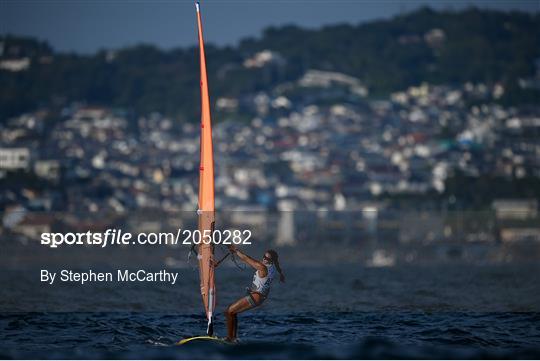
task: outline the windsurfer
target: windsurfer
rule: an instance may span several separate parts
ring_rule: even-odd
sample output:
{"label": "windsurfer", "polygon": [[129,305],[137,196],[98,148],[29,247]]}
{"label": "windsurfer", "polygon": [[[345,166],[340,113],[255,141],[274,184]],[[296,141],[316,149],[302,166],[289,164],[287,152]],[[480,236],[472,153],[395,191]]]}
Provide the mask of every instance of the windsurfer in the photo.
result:
{"label": "windsurfer", "polygon": [[257,260],[249,256],[238,249],[234,245],[230,245],[228,250],[237,256],[241,260],[256,270],[253,279],[253,283],[247,290],[247,295],[239,299],[228,307],[225,312],[227,323],[227,331],[228,333],[227,340],[232,342],[236,341],[238,324],[237,318],[237,314],[259,306],[265,301],[269,294],[271,284],[277,273],[281,282],[285,282],[285,277],[280,266],[277,252],[273,250],[267,250],[263,256],[262,261]]}

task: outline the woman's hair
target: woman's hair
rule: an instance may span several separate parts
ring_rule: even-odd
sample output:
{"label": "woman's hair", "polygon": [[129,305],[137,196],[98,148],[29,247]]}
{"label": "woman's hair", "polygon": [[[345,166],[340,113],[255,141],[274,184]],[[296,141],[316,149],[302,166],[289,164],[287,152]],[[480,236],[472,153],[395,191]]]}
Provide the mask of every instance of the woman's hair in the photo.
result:
{"label": "woman's hair", "polygon": [[271,258],[272,261],[276,268],[276,269],[280,275],[280,280],[281,282],[285,282],[285,277],[280,266],[279,262],[279,258],[278,254],[275,250],[269,249],[271,250],[267,250],[266,253],[270,254]]}

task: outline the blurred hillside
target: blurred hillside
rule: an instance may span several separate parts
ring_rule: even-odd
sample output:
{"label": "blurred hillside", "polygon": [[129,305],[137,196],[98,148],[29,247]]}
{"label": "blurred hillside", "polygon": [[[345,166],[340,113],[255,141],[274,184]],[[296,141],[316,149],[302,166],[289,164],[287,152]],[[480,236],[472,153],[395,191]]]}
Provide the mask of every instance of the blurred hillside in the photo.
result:
{"label": "blurred hillside", "polygon": [[[510,13],[473,9],[457,12],[438,12],[425,8],[415,12],[385,20],[356,25],[335,25],[316,30],[307,30],[292,26],[266,29],[260,38],[243,39],[237,47],[216,47],[209,45],[207,51],[212,97],[238,97],[298,80],[310,69],[339,72],[360,79],[373,97],[382,96],[424,81],[433,84],[462,84],[468,81],[502,85],[506,91],[498,100],[506,105],[525,104],[538,104],[540,96],[536,71],[540,52],[540,14]],[[0,38],[0,120],[40,108],[60,109],[74,101],[85,101],[89,103],[122,108],[141,113],[158,112],[189,121],[198,120],[198,64],[196,48],[163,51],[148,44],[117,50],[103,50],[91,56],[55,52],[49,45],[39,40],[5,35]],[[212,34],[206,33],[207,42],[212,43]]]}

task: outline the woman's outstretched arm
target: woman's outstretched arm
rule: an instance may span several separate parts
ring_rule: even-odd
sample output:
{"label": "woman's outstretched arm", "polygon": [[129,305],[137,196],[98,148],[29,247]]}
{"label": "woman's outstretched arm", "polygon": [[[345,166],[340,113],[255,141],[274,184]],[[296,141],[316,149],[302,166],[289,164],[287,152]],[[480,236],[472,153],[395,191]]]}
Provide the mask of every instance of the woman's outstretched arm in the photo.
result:
{"label": "woman's outstretched arm", "polygon": [[253,268],[259,271],[259,276],[263,278],[267,275],[268,271],[266,266],[261,262],[249,256],[238,249],[233,245],[229,245],[228,247],[230,251],[231,252],[235,254],[244,262],[249,265]]}

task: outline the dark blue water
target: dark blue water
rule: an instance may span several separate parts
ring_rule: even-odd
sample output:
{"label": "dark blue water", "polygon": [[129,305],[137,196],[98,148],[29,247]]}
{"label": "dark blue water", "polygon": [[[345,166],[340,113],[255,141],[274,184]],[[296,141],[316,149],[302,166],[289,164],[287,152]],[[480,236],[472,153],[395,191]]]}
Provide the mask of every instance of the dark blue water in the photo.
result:
{"label": "dark blue water", "polygon": [[204,326],[200,315],[183,315],[151,313],[36,313],[2,315],[1,320],[2,338],[0,355],[4,358],[230,358],[407,358],[539,358],[540,313],[459,313],[449,312],[435,313],[385,312],[328,312],[330,313],[262,314],[247,314],[241,318],[241,345],[233,346],[204,343],[181,346],[174,345],[179,339],[199,333]]}
{"label": "dark blue water", "polygon": [[[450,264],[434,266],[399,266],[387,268],[364,268],[353,266],[313,267],[289,267],[287,284],[275,286],[269,300],[262,308],[239,315],[239,345],[232,346],[209,343],[175,346],[177,340],[205,332],[205,322],[200,310],[200,300],[196,290],[197,274],[186,269],[181,284],[174,287],[104,285],[73,288],[59,287],[45,288],[36,286],[34,276],[18,273],[3,272],[0,279],[4,286],[0,317],[0,357],[5,358],[239,358],[243,359],[394,358],[540,358],[540,306],[539,265],[464,265]],[[248,282],[252,275],[231,269],[222,269],[218,277],[220,311],[241,295],[244,282]],[[225,328],[222,315],[218,315],[216,330],[219,336],[224,336]],[[39,289],[39,293],[25,294],[25,289]]]}

